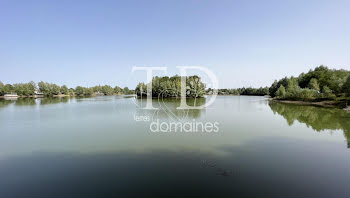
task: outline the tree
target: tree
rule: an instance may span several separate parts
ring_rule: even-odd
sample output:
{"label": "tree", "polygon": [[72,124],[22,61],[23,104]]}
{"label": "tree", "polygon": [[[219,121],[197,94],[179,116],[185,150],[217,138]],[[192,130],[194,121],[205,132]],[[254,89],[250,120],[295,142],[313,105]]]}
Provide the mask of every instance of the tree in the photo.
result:
{"label": "tree", "polygon": [[14,89],[12,85],[11,84],[8,84],[4,85],[2,89],[4,94],[9,93],[15,92],[14,91]]}
{"label": "tree", "polygon": [[307,88],[301,89],[300,87],[300,90],[298,94],[298,95],[295,96],[296,99],[301,100],[312,100],[317,96],[318,92],[316,90]]}
{"label": "tree", "polygon": [[[282,85],[286,88],[286,94],[285,98],[295,100],[310,100],[314,99],[319,98],[335,99],[337,95],[342,95],[348,90],[350,85],[347,84],[349,80],[350,72],[342,69],[338,70],[334,69],[330,69],[327,67],[322,65],[312,70],[308,71],[310,72],[300,74],[297,78],[293,77],[289,79],[286,77],[280,80],[273,83],[269,89],[271,97],[274,97],[278,88]],[[320,94],[320,88],[322,88],[322,92]]]}
{"label": "tree", "polygon": [[51,95],[58,95],[60,92],[60,87],[58,85],[54,84],[49,84],[50,88]]}
{"label": "tree", "polygon": [[282,86],[287,87],[289,79],[290,78],[285,77],[283,78],[278,81],[277,80],[273,83],[269,89],[269,93],[271,97],[275,97],[275,94],[277,90],[278,90],[281,85],[284,85]]}
{"label": "tree", "polygon": [[186,83],[187,84],[186,95],[188,97],[194,97],[192,98],[202,97],[205,93],[205,87],[204,83],[201,82],[200,77],[199,77],[195,75],[187,78]]}
{"label": "tree", "polygon": [[75,94],[75,92],[73,88],[69,88],[68,93],[70,96],[74,96]]}
{"label": "tree", "polygon": [[297,78],[291,77],[288,81],[286,92],[286,97],[289,99],[297,99],[299,94],[301,90],[301,89],[298,84]]}
{"label": "tree", "polygon": [[[157,76],[152,78],[152,81],[148,85],[152,84],[152,97],[180,97],[181,95],[181,77],[177,75],[170,77],[166,76],[162,77]],[[186,97],[191,97],[193,98],[202,97],[206,92],[204,83],[202,83],[200,77],[193,75],[195,76],[190,76],[186,77]],[[146,95],[147,91],[147,85],[143,83],[139,83],[136,88],[135,92],[138,96],[145,95]],[[130,94],[134,93],[134,91],[130,90]]]}
{"label": "tree", "polygon": [[64,85],[60,87],[60,93],[66,95],[69,93],[68,87],[65,85]]}
{"label": "tree", "polygon": [[332,92],[332,91],[328,86],[324,86],[322,89],[322,95],[324,98],[333,99],[336,97]]}
{"label": "tree", "polygon": [[347,79],[342,88],[343,92],[347,95],[345,96],[350,96],[350,74]]}
{"label": "tree", "polygon": [[38,83],[39,91],[45,95],[48,95],[49,90],[48,85],[49,84],[42,81],[41,81]]}
{"label": "tree", "polygon": [[320,91],[320,89],[317,79],[313,78],[312,78],[309,83],[308,86],[309,89],[313,89],[317,91]]}
{"label": "tree", "polygon": [[101,90],[104,95],[112,95],[114,93],[114,89],[110,86],[109,85],[105,85],[101,87]]}
{"label": "tree", "polygon": [[119,86],[115,86],[114,91],[115,94],[121,94],[122,92],[122,90]]}
{"label": "tree", "polygon": [[130,94],[130,91],[128,87],[124,87],[123,90],[123,94]]}
{"label": "tree", "polygon": [[311,70],[307,73],[299,76],[298,82],[299,81],[300,88],[307,88],[309,84],[312,79],[315,78],[318,82],[319,87],[322,87],[327,86],[331,89],[333,93],[338,94],[342,93],[342,87],[345,82],[347,77],[350,73],[349,71],[344,70],[340,69],[340,70],[333,69],[329,69],[328,67],[322,65],[318,67],[317,67],[313,70]]}
{"label": "tree", "polygon": [[136,86],[135,91],[136,95],[139,96],[144,97],[142,96],[147,96],[147,88],[146,84],[142,83],[140,83]]}
{"label": "tree", "polygon": [[83,88],[85,89],[84,94],[86,96],[90,96],[94,95],[94,92],[93,88]]}
{"label": "tree", "polygon": [[40,92],[42,92],[45,96],[49,96],[58,95],[60,93],[61,89],[61,87],[55,84],[51,83],[49,83],[41,81],[41,82],[38,83],[38,85]]}
{"label": "tree", "polygon": [[75,91],[76,95],[81,96],[85,95],[85,88],[80,86],[77,86],[75,89]]}
{"label": "tree", "polygon": [[275,96],[280,99],[284,99],[286,95],[286,91],[284,86],[282,84],[277,91],[276,90]]}
{"label": "tree", "polygon": [[3,89],[4,85],[0,80],[0,96],[3,96],[4,94]]}
{"label": "tree", "polygon": [[29,96],[34,95],[35,90],[36,88],[36,84],[32,81],[28,83],[17,83],[13,85],[13,91],[19,95],[20,96]]}

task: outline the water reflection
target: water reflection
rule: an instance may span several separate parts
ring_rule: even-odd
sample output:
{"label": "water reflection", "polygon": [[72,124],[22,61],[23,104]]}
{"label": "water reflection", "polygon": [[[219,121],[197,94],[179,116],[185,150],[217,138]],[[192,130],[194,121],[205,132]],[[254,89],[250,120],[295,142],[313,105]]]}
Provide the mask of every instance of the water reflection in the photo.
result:
{"label": "water reflection", "polygon": [[53,104],[62,103],[66,103],[71,99],[68,97],[57,97],[39,98],[33,98],[27,97],[29,98],[18,98],[10,100],[4,99],[0,99],[0,108],[8,106],[8,105],[13,103],[17,106],[29,106],[38,104],[42,105]]}
{"label": "water reflection", "polygon": [[[145,110],[141,109],[145,107],[147,102],[145,98],[143,99],[139,98],[135,100],[136,106],[138,107],[137,112],[138,115],[146,115],[146,114],[154,119],[170,119],[176,121],[180,121],[188,119],[196,118],[200,117],[201,113],[205,111],[205,109],[194,109],[184,110],[178,109],[176,108],[180,106],[181,100],[179,99],[173,98],[153,99],[152,103],[153,107],[158,108],[158,110],[154,111]],[[187,97],[186,102],[188,106],[200,106],[205,104],[206,102],[206,98],[198,98],[196,99],[192,98],[188,98]]]}
{"label": "water reflection", "polygon": [[40,105],[54,104],[61,103],[66,103],[68,102],[70,98],[68,97],[47,97],[49,98],[44,98],[40,99]]}
{"label": "water reflection", "polygon": [[313,106],[309,106],[292,104],[286,104],[275,102],[269,102],[269,106],[274,113],[277,113],[286,119],[287,123],[291,126],[296,121],[303,123],[315,130],[319,132],[323,130],[342,130],[346,139],[348,144],[348,148],[350,148],[350,114],[345,111],[340,109],[330,108],[322,108]]}
{"label": "water reflection", "polygon": [[0,108],[6,107],[7,106],[15,102],[16,101],[12,100],[0,99]]}
{"label": "water reflection", "polygon": [[18,98],[15,103],[15,105],[20,106],[25,106],[36,105],[36,99],[34,98]]}

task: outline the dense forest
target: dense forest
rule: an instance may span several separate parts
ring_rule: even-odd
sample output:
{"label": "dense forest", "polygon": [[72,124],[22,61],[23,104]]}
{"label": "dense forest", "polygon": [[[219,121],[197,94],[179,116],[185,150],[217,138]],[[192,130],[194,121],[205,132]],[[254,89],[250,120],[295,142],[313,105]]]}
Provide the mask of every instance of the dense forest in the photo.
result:
{"label": "dense forest", "polygon": [[286,77],[274,82],[269,89],[270,96],[277,99],[296,100],[310,101],[317,100],[332,100],[339,99],[350,96],[350,71],[344,70],[342,69],[338,70],[334,69],[330,69],[324,66],[320,66],[312,70],[307,73],[303,73],[296,77]]}
{"label": "dense forest", "polygon": [[48,97],[58,95],[82,96],[104,95],[123,94],[134,94],[134,90],[131,90],[127,87],[123,88],[123,89],[117,86],[113,88],[108,85],[100,86],[100,85],[92,87],[87,87],[77,86],[74,90],[73,88],[69,88],[65,85],[60,86],[56,84],[52,83],[42,82],[42,81],[37,84],[32,81],[28,83],[4,84],[0,81],[0,97],[8,93],[17,93],[18,96],[34,96],[39,92]]}
{"label": "dense forest", "polygon": [[[180,97],[181,95],[181,77],[177,75],[170,77],[164,76],[166,77],[159,77],[157,76],[152,78],[152,92],[152,97]],[[186,97],[195,98],[201,97],[206,93],[205,86],[205,85],[198,76],[194,75],[195,76],[190,76],[186,77]],[[143,97],[147,95],[147,84],[143,83],[139,83],[136,88],[135,92],[139,97]]]}

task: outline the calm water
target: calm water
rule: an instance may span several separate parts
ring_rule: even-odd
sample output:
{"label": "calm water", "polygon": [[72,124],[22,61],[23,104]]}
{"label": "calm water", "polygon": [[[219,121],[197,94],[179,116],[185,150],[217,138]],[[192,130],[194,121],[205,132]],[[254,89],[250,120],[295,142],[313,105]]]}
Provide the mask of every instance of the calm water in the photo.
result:
{"label": "calm water", "polygon": [[[341,110],[288,104],[272,103],[262,97],[228,96],[218,96],[215,102],[209,109],[184,111],[175,109],[180,103],[176,100],[154,101],[155,106],[161,107],[159,111],[141,110],[136,107],[144,105],[144,101],[136,100],[132,97],[112,96],[112,97],[36,99],[0,100],[0,197],[76,197],[198,197],[202,196],[233,197],[350,197],[350,167],[350,114]],[[134,121],[141,118],[146,118],[151,120],[193,122],[219,122],[219,133],[151,132],[150,121]],[[203,104],[206,99],[200,99],[195,104]]]}

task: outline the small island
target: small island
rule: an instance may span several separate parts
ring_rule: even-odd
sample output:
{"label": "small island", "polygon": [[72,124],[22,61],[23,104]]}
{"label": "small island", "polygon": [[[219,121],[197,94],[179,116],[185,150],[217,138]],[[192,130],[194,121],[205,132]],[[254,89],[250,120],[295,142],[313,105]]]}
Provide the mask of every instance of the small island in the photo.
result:
{"label": "small island", "polygon": [[[181,97],[181,76],[177,75],[170,77],[167,76],[161,77],[156,76],[152,78],[151,85],[152,83],[152,97],[173,98],[177,98]],[[202,82],[200,77],[196,75],[192,76],[186,76],[186,97],[191,98],[198,98],[203,97],[206,93],[206,85]],[[138,97],[143,97],[147,96],[147,84],[143,83],[139,83],[135,89],[135,92]]]}

